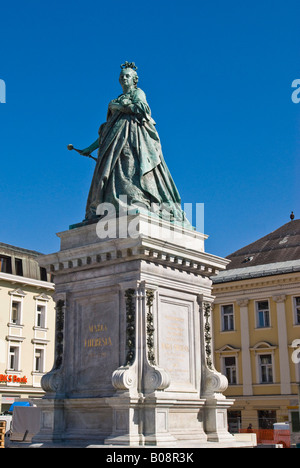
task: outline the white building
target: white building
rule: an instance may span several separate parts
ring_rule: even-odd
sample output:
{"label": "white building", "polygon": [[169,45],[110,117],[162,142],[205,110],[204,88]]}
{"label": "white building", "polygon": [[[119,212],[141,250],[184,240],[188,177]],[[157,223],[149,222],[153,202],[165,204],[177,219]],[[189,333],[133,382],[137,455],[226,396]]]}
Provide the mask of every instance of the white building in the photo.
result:
{"label": "white building", "polygon": [[54,287],[50,280],[50,276],[44,268],[40,268],[37,261],[38,252],[0,243],[0,412],[7,411],[13,402],[20,398],[40,397],[44,394],[40,384],[42,375],[50,370],[53,364],[54,354],[55,313],[53,297]]}

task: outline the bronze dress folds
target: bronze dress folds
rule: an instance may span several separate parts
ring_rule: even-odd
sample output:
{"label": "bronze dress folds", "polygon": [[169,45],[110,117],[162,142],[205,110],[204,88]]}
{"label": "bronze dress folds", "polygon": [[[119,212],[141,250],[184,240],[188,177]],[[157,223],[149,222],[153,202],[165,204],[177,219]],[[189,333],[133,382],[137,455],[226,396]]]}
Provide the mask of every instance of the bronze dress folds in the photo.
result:
{"label": "bronze dress folds", "polygon": [[155,212],[162,218],[166,217],[168,220],[187,223],[184,213],[181,209],[181,200],[177,189],[163,158],[159,136],[155,128],[155,123],[151,117],[151,111],[147,102],[145,94],[141,89],[137,88],[128,93],[120,95],[117,99],[113,101],[122,105],[121,110],[112,111],[108,108],[107,121],[99,127],[99,144],[98,157],[89,193],[86,210],[86,220],[95,218],[98,205],[102,203],[111,203],[116,210],[117,215],[125,210],[131,211],[136,204],[149,212]]}

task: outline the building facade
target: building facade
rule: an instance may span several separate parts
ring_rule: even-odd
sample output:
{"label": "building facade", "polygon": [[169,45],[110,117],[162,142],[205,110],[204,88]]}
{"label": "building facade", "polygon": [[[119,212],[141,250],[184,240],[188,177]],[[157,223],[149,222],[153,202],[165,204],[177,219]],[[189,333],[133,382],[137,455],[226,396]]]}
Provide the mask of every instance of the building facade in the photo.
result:
{"label": "building facade", "polygon": [[300,352],[296,349],[300,347],[300,220],[293,220],[268,235],[228,256],[231,261],[226,270],[213,278],[215,301],[213,316],[213,324],[215,359],[217,369],[227,376],[229,385],[225,395],[236,400],[229,415],[231,430],[246,429],[251,424],[254,429],[265,429],[272,428],[274,422],[290,422],[291,428],[295,436],[299,434],[299,405],[298,396],[300,377]]}
{"label": "building facade", "polygon": [[54,349],[55,315],[54,303],[52,298],[54,291],[54,286],[45,269],[39,267],[37,260],[40,253],[0,243],[0,412],[7,411],[13,402],[20,398],[42,397],[43,393],[40,382],[42,375],[50,370],[53,364]]}

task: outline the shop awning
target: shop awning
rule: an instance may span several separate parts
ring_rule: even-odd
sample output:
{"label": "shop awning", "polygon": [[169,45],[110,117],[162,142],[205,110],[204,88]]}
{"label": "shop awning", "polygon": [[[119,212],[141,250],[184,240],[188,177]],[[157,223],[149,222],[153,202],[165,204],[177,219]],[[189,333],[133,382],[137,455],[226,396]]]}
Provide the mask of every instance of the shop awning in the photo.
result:
{"label": "shop awning", "polygon": [[25,401],[21,402],[16,401],[10,406],[9,411],[13,411],[14,407],[17,406],[21,406],[26,407],[30,406],[30,403],[28,402],[23,402]]}

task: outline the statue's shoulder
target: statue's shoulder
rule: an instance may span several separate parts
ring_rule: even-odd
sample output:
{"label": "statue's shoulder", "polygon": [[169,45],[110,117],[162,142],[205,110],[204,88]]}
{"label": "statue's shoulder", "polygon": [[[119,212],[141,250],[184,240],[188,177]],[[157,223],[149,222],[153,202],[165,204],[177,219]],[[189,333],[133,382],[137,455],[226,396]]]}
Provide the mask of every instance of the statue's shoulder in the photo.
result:
{"label": "statue's shoulder", "polygon": [[134,99],[143,100],[141,101],[146,101],[146,96],[143,90],[139,88],[137,88],[134,90],[133,97]]}

